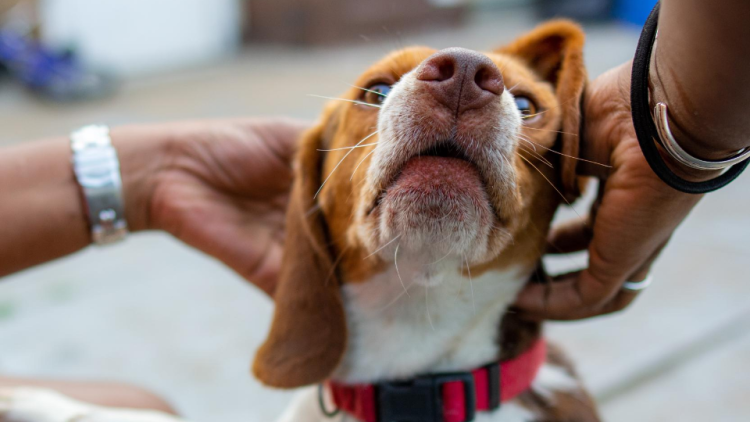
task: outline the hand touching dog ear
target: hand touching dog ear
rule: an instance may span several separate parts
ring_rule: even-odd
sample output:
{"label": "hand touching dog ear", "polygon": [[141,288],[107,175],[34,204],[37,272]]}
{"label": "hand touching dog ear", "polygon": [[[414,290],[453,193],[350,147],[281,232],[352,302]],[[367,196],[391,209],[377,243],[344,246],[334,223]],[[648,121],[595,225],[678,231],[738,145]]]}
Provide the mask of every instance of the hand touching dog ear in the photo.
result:
{"label": "hand touching dog ear", "polygon": [[[111,130],[111,138],[119,156],[126,218],[131,231],[164,230],[190,245],[217,258],[268,293],[273,292],[280,266],[285,213],[292,180],[291,160],[297,141],[308,124],[290,119],[263,118],[222,120],[118,127]],[[0,257],[0,277],[76,252],[92,242],[78,184],[72,172],[70,142],[64,136],[43,141],[28,142],[0,149]]]}
{"label": "hand touching dog ear", "polygon": [[582,134],[581,157],[587,160],[613,166],[606,168],[582,162],[578,164],[578,173],[600,178],[599,196],[592,211],[592,217],[585,217],[553,229],[549,243],[562,253],[589,250],[589,266],[582,271],[566,275],[547,285],[529,284],[520,294],[516,305],[527,316],[542,319],[575,320],[622,310],[632,302],[638,293],[621,289],[624,282],[642,280],[647,276],[652,263],[669,240],[673,232],[702,196],[681,193],[669,187],[651,170],[642,153],[632,123],[630,111],[630,65],[626,64],[599,77],[590,84],[584,97],[583,109],[585,125]]}
{"label": "hand touching dog ear", "polygon": [[[257,378],[267,385],[279,388],[293,388],[321,382],[326,379],[339,363],[345,351],[347,340],[347,330],[338,277],[331,251],[331,246],[322,213],[315,199],[315,195],[324,179],[321,173],[323,156],[324,140],[330,128],[321,123],[305,134],[295,163],[294,180],[286,221],[288,240],[285,245],[279,279],[276,290],[273,322],[267,339],[259,350],[253,365],[253,372]],[[332,122],[331,113],[336,109],[330,108],[322,122]]]}
{"label": "hand touching dog ear", "polygon": [[583,58],[585,35],[580,26],[567,20],[557,20],[543,24],[527,34],[515,40],[509,45],[499,48],[498,52],[510,54],[521,58],[545,80],[553,86],[559,101],[562,114],[562,129],[559,135],[560,151],[564,154],[560,159],[560,167],[559,171],[561,192],[565,195],[567,201],[572,202],[580,195],[580,179],[576,171],[578,161],[580,142],[578,134],[581,123],[580,105],[588,77]]}
{"label": "hand touching dog ear", "polygon": [[162,168],[154,178],[147,221],[148,227],[165,230],[184,242],[220,260],[267,293],[273,295],[281,265],[286,211],[293,177],[291,161],[302,133],[310,125],[296,120],[271,118],[221,121],[175,125],[174,132],[178,141],[172,141],[167,151]]}

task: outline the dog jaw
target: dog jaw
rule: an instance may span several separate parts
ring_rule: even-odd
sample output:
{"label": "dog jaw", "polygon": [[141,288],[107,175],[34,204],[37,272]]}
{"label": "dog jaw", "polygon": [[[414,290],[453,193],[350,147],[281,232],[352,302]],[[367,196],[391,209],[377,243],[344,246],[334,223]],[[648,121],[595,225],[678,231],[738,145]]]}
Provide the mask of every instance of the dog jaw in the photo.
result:
{"label": "dog jaw", "polygon": [[[428,259],[436,259],[451,255],[473,263],[484,262],[497,255],[512,237],[505,224],[517,212],[518,196],[514,156],[522,123],[512,95],[507,90],[486,106],[457,115],[454,110],[437,104],[417,78],[418,68],[402,76],[384,102],[378,118],[379,138],[367,174],[362,198],[356,211],[358,220],[358,236],[369,250],[380,249],[380,257],[390,261],[396,247],[412,256]],[[420,156],[446,144],[460,152],[461,158]]]}

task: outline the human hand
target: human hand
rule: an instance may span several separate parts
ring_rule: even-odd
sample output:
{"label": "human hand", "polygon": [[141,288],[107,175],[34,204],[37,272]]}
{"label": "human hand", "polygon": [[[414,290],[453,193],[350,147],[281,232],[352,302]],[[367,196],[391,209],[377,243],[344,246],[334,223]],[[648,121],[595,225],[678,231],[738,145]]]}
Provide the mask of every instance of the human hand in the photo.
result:
{"label": "human hand", "polygon": [[[518,297],[516,307],[528,317],[542,319],[575,320],[622,310],[632,302],[638,292],[621,289],[625,281],[640,281],[646,277],[654,260],[668,241],[674,231],[702,197],[683,193],[669,187],[651,170],[642,153],[632,124],[630,104],[630,62],[603,74],[591,83],[585,95],[583,107],[585,125],[581,148],[582,158],[611,166],[607,168],[580,162],[577,171],[582,175],[600,178],[600,189],[590,215],[555,228],[551,232],[549,242],[557,252],[567,253],[588,249],[589,258],[588,269],[559,276],[549,284],[528,284]],[[672,166],[683,177],[694,179],[697,175]]]}
{"label": "human hand", "polygon": [[[273,293],[282,255],[285,212],[292,179],[291,162],[297,140],[307,125],[303,122],[287,119],[274,119],[266,118],[173,124],[149,129],[150,137],[157,131],[164,134],[159,139],[168,139],[160,150],[161,159],[149,171],[148,184],[142,189],[149,192],[141,204],[131,207],[137,210],[147,209],[141,227],[167,231],[182,241],[220,260],[269,294]],[[128,137],[133,140],[139,138],[132,133]]]}

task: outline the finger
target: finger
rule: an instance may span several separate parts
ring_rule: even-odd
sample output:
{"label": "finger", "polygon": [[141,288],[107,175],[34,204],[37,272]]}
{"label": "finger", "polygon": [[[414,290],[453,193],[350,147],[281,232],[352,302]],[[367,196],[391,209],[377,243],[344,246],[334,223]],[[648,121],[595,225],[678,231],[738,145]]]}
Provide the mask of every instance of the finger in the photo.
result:
{"label": "finger", "polygon": [[273,298],[278,280],[283,253],[282,247],[269,247],[268,255],[264,261],[263,265],[255,271],[254,275],[248,277],[249,282],[250,281],[267,294]]}
{"label": "finger", "polygon": [[[523,317],[532,319],[573,320],[595,315],[599,308],[611,297],[605,283],[598,280],[593,280],[587,269],[579,272],[566,274],[562,276],[555,277],[552,282],[540,284],[527,284],[519,294],[515,305]],[[596,299],[605,296],[604,300]],[[582,292],[581,285],[586,290]]]}
{"label": "finger", "polygon": [[[645,265],[650,265],[657,253],[641,250],[641,259],[627,259],[627,255],[618,261],[611,261],[603,259],[598,245],[592,243],[589,248],[589,267],[581,271],[554,277],[551,283],[543,284],[528,284],[519,295],[516,304],[526,316],[538,319],[569,320],[581,319],[601,314],[606,306],[619,294],[622,285],[629,275],[635,274]],[[622,300],[621,304],[625,306],[631,302]]]}
{"label": "finger", "polygon": [[291,161],[296,149],[299,140],[304,132],[313,126],[309,121],[284,117],[274,117],[272,118],[261,118],[251,119],[250,123],[255,132],[263,139],[267,140],[270,146],[274,148],[275,153],[285,161]]}
{"label": "finger", "polygon": [[[595,314],[600,315],[610,314],[621,311],[631,305],[635,298],[639,296],[644,290],[635,290],[622,288],[613,299],[604,306]],[[627,281],[636,283],[643,282],[649,275],[648,270],[640,271],[643,275],[629,280]]]}
{"label": "finger", "polygon": [[[640,292],[622,289],[623,280],[619,285],[619,289],[613,292],[611,299],[602,299],[602,304],[596,305],[585,305],[587,293],[580,290],[581,283],[590,284],[583,278],[588,276],[585,270],[560,275],[555,277],[547,284],[530,285],[522,291],[517,302],[518,311],[526,318],[537,319],[573,320],[580,319],[617,312],[623,310],[633,302]],[[657,247],[644,262],[631,273],[627,280],[636,282],[641,281],[649,276],[652,265],[661,253],[669,241],[665,241]],[[562,298],[568,304],[581,303],[573,309],[569,307],[556,308],[554,298]],[[602,291],[595,291],[593,295],[600,295]],[[532,310],[541,308],[545,309],[542,312]],[[538,304],[541,297],[544,304]],[[533,305],[535,300],[537,304]]]}
{"label": "finger", "polygon": [[[629,306],[644,290],[635,290],[621,289],[613,299],[602,308],[600,314],[609,314],[621,311]],[[669,241],[667,241],[660,245],[657,249],[641,267],[635,271],[635,273],[628,278],[628,281],[635,282],[639,282],[645,280],[650,275],[653,264]]]}
{"label": "finger", "polygon": [[581,251],[587,249],[593,237],[593,233],[590,222],[589,216],[584,216],[564,222],[554,227],[548,237],[548,248],[547,253],[552,254],[564,254]]}

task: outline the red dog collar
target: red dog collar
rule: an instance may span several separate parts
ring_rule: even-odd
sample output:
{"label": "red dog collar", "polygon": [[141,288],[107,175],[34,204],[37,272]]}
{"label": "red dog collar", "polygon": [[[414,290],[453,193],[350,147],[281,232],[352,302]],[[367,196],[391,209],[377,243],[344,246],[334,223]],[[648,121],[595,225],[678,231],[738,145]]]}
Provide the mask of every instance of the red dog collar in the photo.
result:
{"label": "red dog collar", "polygon": [[514,359],[484,366],[470,372],[430,375],[404,381],[354,385],[344,385],[328,381],[327,386],[338,409],[344,410],[362,422],[381,422],[402,421],[425,422],[466,422],[474,420],[475,411],[489,411],[497,409],[501,403],[508,402],[528,389],[546,359],[546,343],[542,338],[535,342],[531,348]]}

